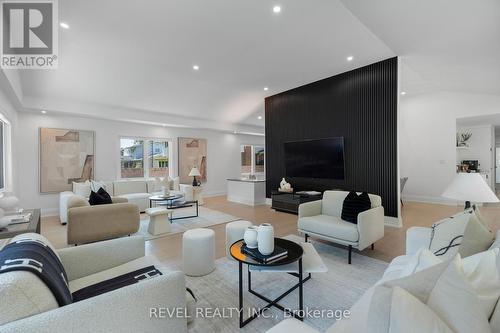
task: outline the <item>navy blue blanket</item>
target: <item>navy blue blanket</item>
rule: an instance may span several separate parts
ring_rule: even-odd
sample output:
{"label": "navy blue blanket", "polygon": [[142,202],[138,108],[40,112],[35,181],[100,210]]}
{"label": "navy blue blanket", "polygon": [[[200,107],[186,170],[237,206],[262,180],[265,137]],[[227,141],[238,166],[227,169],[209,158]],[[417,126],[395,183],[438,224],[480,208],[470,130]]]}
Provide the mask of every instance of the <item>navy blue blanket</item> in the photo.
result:
{"label": "navy blue blanket", "polygon": [[69,290],[67,276],[63,266],[56,254],[52,250],[51,248],[42,242],[32,239],[23,239],[5,246],[0,252],[0,274],[13,271],[28,271],[33,273],[39,277],[47,286],[51,291],[58,302],[59,306],[63,306],[72,303],[72,296]]}

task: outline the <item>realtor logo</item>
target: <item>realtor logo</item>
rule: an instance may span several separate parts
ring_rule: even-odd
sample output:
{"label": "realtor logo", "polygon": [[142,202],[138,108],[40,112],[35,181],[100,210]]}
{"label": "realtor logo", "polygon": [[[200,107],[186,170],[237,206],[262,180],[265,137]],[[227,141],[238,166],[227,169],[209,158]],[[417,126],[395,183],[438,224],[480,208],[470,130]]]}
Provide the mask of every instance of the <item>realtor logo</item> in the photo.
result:
{"label": "realtor logo", "polygon": [[1,2],[1,53],[1,67],[5,69],[52,69],[57,68],[58,62],[58,33],[57,0],[33,0],[29,1],[3,0]]}

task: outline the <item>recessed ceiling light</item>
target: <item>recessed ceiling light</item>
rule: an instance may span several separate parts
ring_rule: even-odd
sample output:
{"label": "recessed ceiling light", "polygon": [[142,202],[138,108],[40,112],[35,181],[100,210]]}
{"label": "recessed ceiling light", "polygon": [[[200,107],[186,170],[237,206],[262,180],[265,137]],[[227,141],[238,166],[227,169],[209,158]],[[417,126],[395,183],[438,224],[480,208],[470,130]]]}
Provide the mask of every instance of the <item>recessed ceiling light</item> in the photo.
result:
{"label": "recessed ceiling light", "polygon": [[264,91],[268,91],[270,89],[268,87],[264,87]]}
{"label": "recessed ceiling light", "polygon": [[277,5],[273,7],[273,12],[276,13],[280,13],[281,11],[281,7]]}
{"label": "recessed ceiling light", "polygon": [[237,134],[237,131],[233,131],[233,134]]}
{"label": "recessed ceiling light", "polygon": [[46,114],[48,112],[44,110],[41,110],[42,115],[43,114]]}
{"label": "recessed ceiling light", "polygon": [[347,61],[352,61],[353,60],[353,56],[348,56],[347,59]]}
{"label": "recessed ceiling light", "polygon": [[406,93],[407,92],[403,91],[402,90],[401,95],[406,95]]}
{"label": "recessed ceiling light", "polygon": [[65,29],[69,29],[69,25],[68,24],[64,22],[60,22],[60,26]]}
{"label": "recessed ceiling light", "polygon": [[256,117],[260,120],[262,119],[262,116],[260,116]]}
{"label": "recessed ceiling light", "polygon": [[197,70],[196,71],[200,69],[198,65],[193,65],[192,69],[193,67],[193,70]]}
{"label": "recessed ceiling light", "polygon": [[166,124],[162,124],[163,128],[164,127],[168,126]]}

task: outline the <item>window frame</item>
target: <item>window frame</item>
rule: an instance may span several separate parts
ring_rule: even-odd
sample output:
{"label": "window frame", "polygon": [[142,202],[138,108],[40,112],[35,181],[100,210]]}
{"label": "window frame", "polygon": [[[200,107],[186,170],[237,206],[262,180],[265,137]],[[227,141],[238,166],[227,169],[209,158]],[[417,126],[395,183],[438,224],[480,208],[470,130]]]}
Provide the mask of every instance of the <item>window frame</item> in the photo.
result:
{"label": "window frame", "polygon": [[[173,167],[174,163],[173,159],[174,153],[173,154],[174,144],[174,139],[171,138],[157,137],[131,136],[133,135],[120,135],[118,139],[118,158],[117,179],[128,180],[138,180],[154,178],[155,177],[150,176],[150,169],[148,164],[149,160],[150,150],[150,141],[160,141],[168,143],[168,164],[169,162],[168,170],[169,176],[172,177],[173,173]],[[144,173],[142,177],[121,177],[121,139],[138,140],[143,141],[143,165]]]}
{"label": "window frame", "polygon": [[[266,153],[265,145],[263,144],[248,144],[242,143],[240,146],[240,160],[239,164],[240,170],[240,174],[243,176],[247,176],[251,174],[256,175],[265,175],[266,169],[265,157]],[[242,165],[241,164],[242,160],[241,159],[241,152],[243,147],[245,147],[246,146],[250,146],[251,148],[251,169],[249,173],[242,172],[241,169]],[[257,172],[256,169],[256,159],[255,157],[256,147],[262,147],[264,151],[264,170],[261,172]]]}

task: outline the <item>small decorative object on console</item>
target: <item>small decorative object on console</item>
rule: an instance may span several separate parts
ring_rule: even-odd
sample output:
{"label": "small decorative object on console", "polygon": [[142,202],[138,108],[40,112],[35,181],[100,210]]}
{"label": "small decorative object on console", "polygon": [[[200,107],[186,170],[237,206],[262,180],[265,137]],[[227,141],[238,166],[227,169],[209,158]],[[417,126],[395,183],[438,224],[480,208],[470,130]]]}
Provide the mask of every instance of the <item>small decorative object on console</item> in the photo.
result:
{"label": "small decorative object on console", "polygon": [[258,228],[257,240],[259,252],[264,255],[270,255],[274,250],[274,230],[272,225],[268,223],[262,223]]}
{"label": "small decorative object on console", "polygon": [[286,182],[285,178],[282,178],[281,182],[280,183],[280,188],[277,190],[280,192],[287,193],[291,193],[293,192],[293,188],[292,188],[290,183]]}
{"label": "small decorative object on console", "polygon": [[254,249],[258,247],[258,241],[257,243],[258,233],[258,229],[257,227],[252,225],[252,226],[247,227],[244,233],[244,240],[247,247],[251,249]]}
{"label": "small decorative object on console", "polygon": [[5,211],[14,211],[19,202],[19,199],[12,194],[14,193],[6,192],[0,199],[0,208],[4,210]]}

